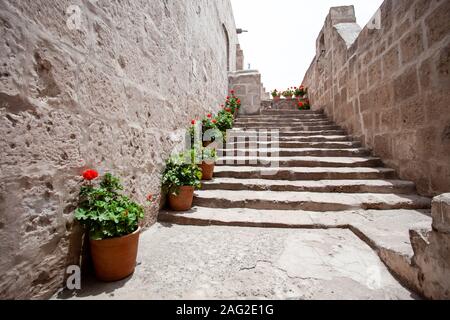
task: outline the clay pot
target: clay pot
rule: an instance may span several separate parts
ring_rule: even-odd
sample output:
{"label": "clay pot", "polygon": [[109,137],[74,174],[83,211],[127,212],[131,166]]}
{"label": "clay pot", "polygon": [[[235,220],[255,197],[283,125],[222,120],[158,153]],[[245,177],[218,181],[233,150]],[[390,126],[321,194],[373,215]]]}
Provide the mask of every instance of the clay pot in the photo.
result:
{"label": "clay pot", "polygon": [[96,276],[100,281],[110,282],[117,281],[125,278],[132,274],[135,269],[138,247],[139,237],[141,229],[140,227],[133,233],[122,237],[100,240],[94,240],[90,239],[90,248]]}
{"label": "clay pot", "polygon": [[285,97],[287,101],[288,100],[292,100],[292,96],[288,96],[290,97]]}
{"label": "clay pot", "polygon": [[193,201],[193,197],[195,188],[192,186],[183,186],[179,188],[179,195],[169,194],[169,204],[172,209],[176,211],[186,211],[191,209]]}
{"label": "clay pot", "polygon": [[280,101],[281,97],[280,99],[280,96],[275,96],[277,97],[273,97],[273,100],[276,102]]}
{"label": "clay pot", "polygon": [[200,167],[202,171],[202,180],[212,180],[214,171],[215,164],[214,162],[210,164],[203,162],[200,166]]}

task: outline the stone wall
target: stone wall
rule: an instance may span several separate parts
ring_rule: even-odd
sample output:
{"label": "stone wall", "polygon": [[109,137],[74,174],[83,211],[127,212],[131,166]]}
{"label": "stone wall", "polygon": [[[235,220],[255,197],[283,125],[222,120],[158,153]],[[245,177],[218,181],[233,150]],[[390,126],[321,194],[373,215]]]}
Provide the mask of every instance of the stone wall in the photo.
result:
{"label": "stone wall", "polygon": [[450,58],[450,1],[428,0],[386,0],[372,22],[362,30],[356,23],[353,7],[339,7],[331,9],[317,40],[317,53],[302,83],[309,87],[309,97],[315,109],[323,109],[335,121],[347,129],[350,134],[360,139],[390,166],[397,170],[401,178],[415,181],[420,194],[432,196],[450,191],[450,78],[449,74]]}
{"label": "stone wall", "polygon": [[[1,149],[0,209],[0,298],[46,298],[63,284],[66,265],[78,263],[81,241],[79,228],[73,222],[74,203],[80,187],[82,170],[93,167],[102,173],[111,172],[121,177],[127,191],[137,202],[144,203],[147,194],[160,194],[160,175],[165,161],[174,149],[181,149],[185,129],[193,118],[202,116],[208,111],[215,111],[226,95],[228,87],[228,69],[234,72],[236,64],[237,33],[229,0],[148,1],[68,0],[54,1],[46,0],[26,1],[6,0],[0,2],[0,141]],[[158,208],[146,206],[146,226],[151,225],[156,219]]]}

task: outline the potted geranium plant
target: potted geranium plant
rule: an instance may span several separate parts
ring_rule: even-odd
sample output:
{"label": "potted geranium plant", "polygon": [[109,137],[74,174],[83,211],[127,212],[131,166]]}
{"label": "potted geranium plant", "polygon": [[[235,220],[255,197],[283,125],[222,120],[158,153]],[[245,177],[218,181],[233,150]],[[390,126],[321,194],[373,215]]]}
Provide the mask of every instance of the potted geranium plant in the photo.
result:
{"label": "potted geranium plant", "polygon": [[276,89],[272,91],[271,94],[273,98],[273,99],[275,102],[280,100],[281,94],[277,89]]}
{"label": "potted geranium plant", "polygon": [[97,278],[103,281],[116,281],[125,278],[134,272],[136,261],[140,231],[139,222],[145,216],[143,207],[134,202],[128,197],[120,193],[123,189],[119,179],[109,173],[105,174],[101,182],[96,186],[93,181],[99,176],[95,170],[87,170],[82,174],[86,182],[81,188],[78,207],[75,213],[75,219],[84,225],[89,235],[91,254]]}
{"label": "potted geranium plant", "polygon": [[298,102],[298,109],[301,110],[310,110],[310,107],[309,100],[307,99],[303,100]]}
{"label": "potted geranium plant", "polygon": [[176,211],[188,211],[192,206],[194,192],[196,188],[200,188],[201,184],[202,172],[197,164],[195,149],[191,150],[171,157],[167,162],[162,178],[162,188],[164,192],[168,194],[169,206]]}
{"label": "potted geranium plant", "polygon": [[215,162],[217,158],[217,153],[215,149],[207,147],[208,148],[202,148],[202,162],[200,166],[200,168],[202,172],[202,180],[212,180],[214,171],[215,163]]}
{"label": "potted geranium plant", "polygon": [[230,109],[234,117],[236,117],[237,113],[239,110],[241,106],[241,101],[237,96],[236,98],[235,93],[233,89],[230,93],[231,93],[231,96],[227,96],[225,106]]}
{"label": "potted geranium plant", "polygon": [[291,100],[293,95],[293,91],[290,89],[289,89],[285,91],[281,94],[286,98],[284,99]]}
{"label": "potted geranium plant", "polygon": [[[218,130],[217,127],[217,120],[213,118],[213,116],[210,112],[202,121],[202,132],[203,146],[206,147],[208,146],[215,141],[215,138],[216,134],[211,130]],[[206,136],[207,131],[211,136]]]}
{"label": "potted geranium plant", "polygon": [[224,143],[226,140],[226,136],[227,130],[231,130],[233,128],[234,118],[231,108],[227,107],[224,107],[223,109],[219,111],[216,117],[216,126],[221,132],[223,139]]}
{"label": "potted geranium plant", "polygon": [[294,94],[296,98],[301,98],[305,96],[307,91],[306,92],[306,88],[303,85],[298,88],[294,88]]}

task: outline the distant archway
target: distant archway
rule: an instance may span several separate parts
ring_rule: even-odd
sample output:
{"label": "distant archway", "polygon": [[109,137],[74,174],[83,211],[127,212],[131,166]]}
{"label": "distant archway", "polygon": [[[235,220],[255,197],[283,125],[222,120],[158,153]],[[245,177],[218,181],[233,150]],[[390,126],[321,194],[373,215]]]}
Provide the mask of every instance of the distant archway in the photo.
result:
{"label": "distant archway", "polygon": [[225,25],[223,23],[222,25],[225,37],[226,45],[226,51],[227,67],[227,71],[230,71],[230,45],[229,34]]}

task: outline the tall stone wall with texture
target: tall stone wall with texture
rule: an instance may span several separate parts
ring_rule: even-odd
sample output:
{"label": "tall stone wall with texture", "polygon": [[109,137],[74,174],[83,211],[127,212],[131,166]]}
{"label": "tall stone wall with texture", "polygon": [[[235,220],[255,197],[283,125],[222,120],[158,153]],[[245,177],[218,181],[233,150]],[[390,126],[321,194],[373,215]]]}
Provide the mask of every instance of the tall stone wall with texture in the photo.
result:
{"label": "tall stone wall with texture", "polygon": [[332,8],[317,41],[317,53],[302,83],[309,87],[309,97],[315,109],[322,109],[340,125],[344,126],[350,134],[360,139],[390,166],[397,170],[401,178],[414,181],[417,185],[419,193],[431,196],[450,191],[450,0],[387,0],[382,5],[376,19],[362,30],[356,23],[353,6]]}
{"label": "tall stone wall with texture", "polygon": [[[81,241],[80,229],[73,222],[74,206],[81,182],[80,175],[85,168],[95,168],[101,173],[110,172],[122,178],[127,193],[140,203],[144,203],[148,194],[160,195],[160,175],[166,160],[173,150],[182,149],[185,129],[193,118],[197,118],[209,111],[215,111],[226,95],[228,87],[228,70],[235,71],[237,38],[230,0],[207,0],[159,1],[137,0],[129,1],[89,0],[31,1],[1,0],[0,5],[0,142],[1,149],[0,211],[0,298],[45,298],[62,286],[67,265],[78,263]],[[158,207],[146,206],[145,227],[156,221]]]}

